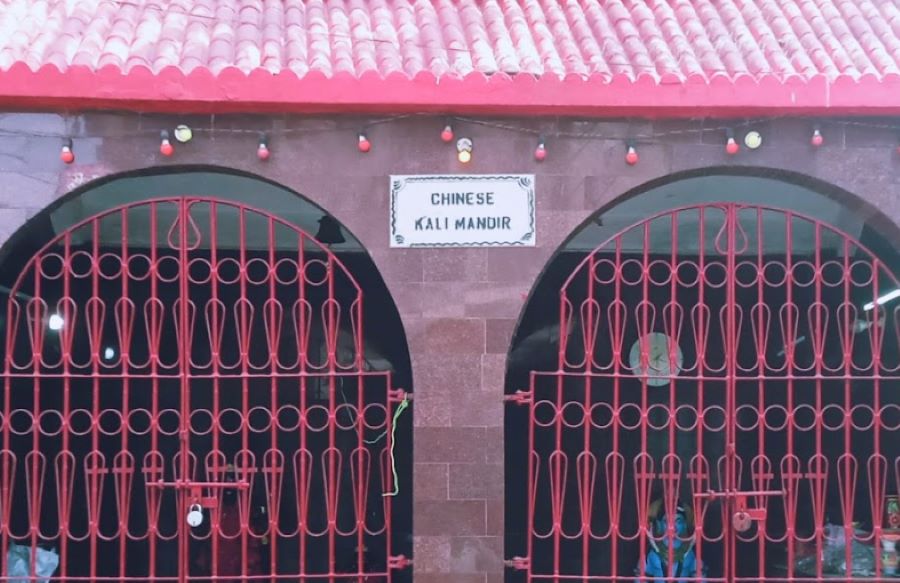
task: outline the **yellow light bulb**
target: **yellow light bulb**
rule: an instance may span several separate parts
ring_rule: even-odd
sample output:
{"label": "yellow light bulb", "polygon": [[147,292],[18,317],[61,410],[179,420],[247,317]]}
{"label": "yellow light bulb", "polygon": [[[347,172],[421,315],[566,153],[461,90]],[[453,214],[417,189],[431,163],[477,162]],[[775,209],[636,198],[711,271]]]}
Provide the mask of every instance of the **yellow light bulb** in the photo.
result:
{"label": "yellow light bulb", "polygon": [[192,131],[190,127],[186,125],[180,125],[175,128],[174,132],[174,136],[177,141],[181,143],[185,143],[189,142],[192,138]]}
{"label": "yellow light bulb", "polygon": [[745,136],[744,142],[747,147],[752,150],[758,149],[762,145],[763,139],[759,131],[749,131]]}
{"label": "yellow light bulb", "polygon": [[468,163],[471,161],[472,155],[471,151],[463,150],[458,153],[458,158],[461,163]]}

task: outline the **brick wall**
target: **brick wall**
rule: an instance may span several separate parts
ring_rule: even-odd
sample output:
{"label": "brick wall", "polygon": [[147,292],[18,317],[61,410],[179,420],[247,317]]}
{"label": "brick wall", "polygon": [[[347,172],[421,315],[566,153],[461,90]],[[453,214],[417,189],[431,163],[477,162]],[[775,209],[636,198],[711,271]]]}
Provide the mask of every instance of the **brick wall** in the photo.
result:
{"label": "brick wall", "polygon": [[[844,199],[852,210],[880,223],[888,236],[899,242],[896,226],[884,217],[900,217],[900,163],[895,132],[870,125],[822,124],[826,145],[816,152],[808,146],[812,123],[804,120],[775,120],[753,125],[765,135],[764,148],[729,159],[724,152],[724,133],[719,122],[662,121],[658,122],[495,121],[553,134],[603,136],[592,140],[575,137],[548,138],[549,158],[539,165],[532,157],[536,136],[480,125],[456,124],[456,133],[475,139],[475,155],[467,173],[537,173],[537,248],[520,249],[389,250],[388,245],[388,175],[459,172],[454,149],[439,140],[442,118],[412,118],[373,126],[368,133],[374,148],[367,156],[357,153],[355,132],[366,120],[265,117],[163,117],[102,113],[63,118],[54,114],[0,114],[0,242],[5,241],[25,220],[71,190],[104,175],[162,165],[199,164],[234,168],[277,181],[319,203],[352,231],[370,251],[397,303],[410,342],[415,392],[414,473],[415,575],[417,582],[497,583],[503,575],[503,403],[505,359],[510,339],[527,294],[554,251],[577,226],[602,207],[638,186],[674,173],[708,167],[741,166],[780,169],[807,175],[857,196]],[[195,141],[168,160],[158,155],[159,130],[186,122],[195,129]],[[657,135],[639,142],[641,161],[635,168],[624,165],[624,138]],[[68,167],[58,161],[62,135],[74,136],[78,163]],[[257,131],[271,132],[272,159],[262,164],[255,156]]]}

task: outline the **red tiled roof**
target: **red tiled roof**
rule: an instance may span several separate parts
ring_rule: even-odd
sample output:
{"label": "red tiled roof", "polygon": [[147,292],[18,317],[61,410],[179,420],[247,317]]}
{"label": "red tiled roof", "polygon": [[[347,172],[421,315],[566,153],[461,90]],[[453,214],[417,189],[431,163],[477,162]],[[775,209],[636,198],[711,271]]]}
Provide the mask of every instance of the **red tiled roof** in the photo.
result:
{"label": "red tiled roof", "polygon": [[333,0],[0,0],[0,103],[27,104],[209,110],[442,110],[553,113],[697,113],[740,114],[752,110],[900,113],[900,0]]}

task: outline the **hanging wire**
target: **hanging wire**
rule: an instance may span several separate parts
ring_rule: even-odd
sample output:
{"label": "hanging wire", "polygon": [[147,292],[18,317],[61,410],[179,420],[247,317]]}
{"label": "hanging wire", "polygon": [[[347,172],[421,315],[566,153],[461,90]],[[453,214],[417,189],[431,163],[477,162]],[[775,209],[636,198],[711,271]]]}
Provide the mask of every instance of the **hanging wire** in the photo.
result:
{"label": "hanging wire", "polygon": [[[610,120],[606,118],[572,118],[572,121],[597,124],[599,130],[591,132],[573,132],[562,130],[549,130],[543,126],[539,129],[532,126],[463,116],[437,116],[427,113],[413,113],[368,120],[360,123],[359,118],[327,127],[270,129],[266,131],[267,136],[298,135],[346,134],[355,136],[359,131],[412,119],[435,119],[442,128],[445,124],[478,126],[506,132],[555,139],[561,138],[583,141],[620,142],[625,138],[620,135],[613,136],[603,130],[603,124]],[[796,116],[780,115],[740,120],[724,120],[713,126],[700,124],[702,118],[691,120],[697,123],[696,127],[650,132],[637,130],[627,137],[639,146],[673,137],[748,128],[775,121],[787,119],[800,119]],[[892,131],[900,135],[900,124],[879,123],[842,119],[844,120],[827,119],[818,124],[823,133],[834,127],[857,127]],[[73,133],[39,131],[19,129],[0,129],[0,137],[14,137],[60,139],[73,137]],[[259,135],[259,129],[215,128],[215,115],[209,115],[213,122],[213,128],[191,128],[195,135]],[[117,133],[89,133],[84,138],[121,138],[139,136],[159,136],[158,128],[122,131]],[[624,120],[637,126],[652,122],[640,118]],[[0,120],[17,114],[0,114]]]}

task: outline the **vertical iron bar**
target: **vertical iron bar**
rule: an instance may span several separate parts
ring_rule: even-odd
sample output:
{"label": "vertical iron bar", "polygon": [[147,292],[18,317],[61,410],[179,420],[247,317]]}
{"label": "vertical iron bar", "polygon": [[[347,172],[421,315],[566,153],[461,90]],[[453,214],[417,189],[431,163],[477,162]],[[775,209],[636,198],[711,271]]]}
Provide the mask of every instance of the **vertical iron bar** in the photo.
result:
{"label": "vertical iron bar", "polygon": [[[822,299],[821,279],[821,253],[822,237],[820,223],[814,222],[814,261],[815,269],[813,282],[815,289],[815,321],[808,323],[812,329],[811,342],[814,334],[819,336],[813,344],[814,368],[816,377],[815,384],[815,411],[817,420],[821,418],[822,409],[823,373],[822,360],[824,353],[825,338],[820,307]],[[815,422],[815,429],[816,467],[809,469],[816,474],[813,496],[818,497],[818,501],[814,505],[814,510],[820,510],[817,505],[822,504],[821,513],[825,514],[826,492],[827,482],[823,482],[819,475],[824,470],[821,466],[823,458],[822,443],[822,430],[821,423]],[[819,516],[814,513],[814,535],[815,539],[816,555],[822,557],[824,550],[823,529],[824,525],[819,521]],[[823,578],[823,570],[822,561],[817,561],[816,577]],[[827,471],[824,479],[828,480]],[[852,547],[852,540],[847,544]]]}
{"label": "vertical iron bar", "polygon": [[[765,408],[765,380],[767,369],[767,360],[765,351],[768,329],[764,328],[763,311],[766,307],[764,277],[765,263],[764,258],[765,252],[763,240],[765,235],[763,226],[764,214],[762,208],[756,208],[757,242],[757,263],[756,267],[757,275],[757,296],[756,300],[757,314],[757,339],[756,346],[758,351],[757,358],[758,373],[757,390],[758,416],[764,416]],[[761,577],[765,572],[765,553],[767,541],[766,522],[762,520],[759,524],[758,537],[758,555],[759,567],[758,571]],[[760,418],[757,422],[757,440],[758,454],[767,460],[765,445],[765,434],[766,430],[764,419]]]}
{"label": "vertical iron bar", "polygon": [[[150,311],[150,322],[144,322],[148,329],[156,335],[158,314],[156,308],[158,299],[158,275],[157,271],[158,259],[158,203],[154,201],[150,203],[150,267],[148,275],[150,282],[150,298],[147,305],[155,306]],[[149,430],[151,438],[150,459],[159,451],[159,428],[157,422],[159,411],[159,396],[160,380],[158,375],[160,360],[157,342],[153,342],[148,348],[148,360],[150,365],[151,383],[151,421]],[[152,525],[148,516],[149,543],[149,580],[154,580],[156,576],[157,564],[159,517],[157,515]],[[147,475],[145,472],[144,477],[148,508],[157,505],[157,497],[161,498],[163,494],[154,488],[149,488],[146,483]]]}
{"label": "vertical iron bar", "polygon": [[[307,329],[306,294],[305,235],[301,232],[297,234],[298,246],[297,264],[298,268],[297,280],[298,284],[298,296],[296,313],[291,315],[296,321],[298,340],[297,339],[299,370],[298,375],[299,381],[298,385],[300,420],[306,419],[307,413],[306,409],[308,376],[307,375],[309,352]],[[301,574],[308,574],[306,567],[307,563],[307,543],[308,523],[307,510],[308,506],[306,500],[309,494],[306,487],[307,479],[307,473],[312,469],[306,467],[307,439],[307,428],[305,423],[298,421],[298,428],[300,435],[300,455],[294,457],[295,463],[299,462],[300,466],[297,476],[296,484],[298,501],[297,507],[298,517],[299,570]]]}
{"label": "vertical iron bar", "polygon": [[[678,330],[675,318],[675,305],[677,305],[677,289],[676,276],[678,252],[678,211],[674,211],[670,218],[670,257],[669,274],[671,278],[670,285],[670,298],[666,305],[670,310],[668,331],[671,336],[667,335],[667,352],[669,381],[667,385],[669,392],[669,418],[667,423],[668,435],[668,454],[671,460],[677,459],[677,435],[675,429],[676,425],[674,417],[677,405],[676,392],[678,384],[675,370],[677,362],[676,352],[678,348]],[[676,514],[667,512],[667,525],[669,545],[669,559],[670,571],[674,562],[674,540],[681,537],[674,530]],[[664,473],[669,474],[676,470],[681,472],[680,462],[677,466],[669,469],[663,468]],[[675,491],[676,509],[680,499],[680,491]],[[669,487],[673,487],[676,483],[680,485],[680,479],[674,483],[670,481]],[[680,545],[686,545],[688,541],[680,541]],[[673,476],[667,476],[667,480],[673,480]]]}
{"label": "vertical iron bar", "polygon": [[[127,424],[130,408],[130,376],[129,371],[130,346],[120,345],[118,349],[122,376],[122,421],[121,450],[124,456],[128,456],[129,452],[128,428]],[[128,240],[128,210],[126,206],[119,211],[121,222],[120,249],[121,253],[121,300],[125,306],[129,298],[129,278],[127,266],[129,257]],[[124,580],[126,573],[127,541],[129,537],[129,515],[119,517],[119,578]],[[119,493],[124,497],[131,497],[133,485],[133,481],[128,479],[129,491]],[[130,510],[131,504],[129,499],[129,503],[124,506]],[[114,307],[114,319],[118,316]],[[129,341],[131,337],[129,333],[128,337]],[[123,480],[122,484],[127,483]]]}
{"label": "vertical iron bar", "polygon": [[267,277],[269,296],[269,326],[279,326],[278,330],[267,329],[268,337],[274,340],[270,349],[270,380],[269,384],[271,425],[270,434],[270,456],[264,455],[263,460],[264,466],[268,457],[271,461],[273,466],[269,468],[270,483],[268,488],[271,496],[267,511],[268,523],[266,535],[269,541],[269,574],[277,575],[278,517],[273,514],[274,503],[274,497],[281,495],[281,487],[275,488],[281,478],[276,478],[275,455],[278,450],[277,418],[278,398],[278,371],[280,335],[282,323],[281,319],[276,320],[275,304],[277,300],[275,276],[276,256],[275,223],[273,217],[269,216],[267,221],[268,231],[268,256],[269,272]]}
{"label": "vertical iron bar", "polygon": [[[558,375],[556,380],[555,403],[557,413],[554,419],[553,428],[555,441],[554,450],[549,459],[549,465],[548,470],[553,473],[550,478],[550,485],[553,544],[553,574],[558,577],[561,573],[561,553],[562,509],[565,493],[562,487],[563,481],[562,469],[564,465],[563,461],[565,454],[563,450],[562,439],[563,427],[561,414],[564,403],[563,395],[564,389],[564,379],[563,375]],[[564,360],[563,347],[563,342],[560,342],[560,355]],[[561,335],[566,327],[561,324]],[[558,499],[553,498],[558,495]]]}
{"label": "vertical iron bar", "polygon": [[[29,563],[30,567],[30,572],[34,572],[36,559],[36,545],[38,537],[40,510],[38,503],[40,482],[37,471],[37,455],[39,451],[39,433],[36,428],[32,428],[31,485],[31,500],[34,507],[29,508],[30,512],[29,521],[30,555]],[[39,412],[39,399],[42,362],[44,347],[43,342],[35,355],[34,378],[32,385],[32,411],[33,419],[37,419]],[[41,298],[40,270],[36,269],[34,274],[35,284],[35,298]],[[36,327],[33,338],[38,338],[38,334],[43,335],[43,330],[38,328],[43,328],[44,323],[35,318],[34,327]],[[63,312],[63,327],[66,323],[69,315],[69,302],[65,302]],[[60,342],[63,361],[66,357],[64,343]],[[61,327],[59,334],[64,333]]]}
{"label": "vertical iron bar", "polygon": [[[612,500],[616,501],[617,510],[615,524],[610,523],[612,566],[612,577],[615,582],[619,572],[618,555],[620,538],[622,538],[621,525],[621,498],[623,494],[619,478],[620,473],[624,473],[624,468],[619,467],[620,459],[625,460],[619,457],[621,444],[620,433],[621,429],[619,415],[622,368],[621,358],[622,342],[624,338],[624,328],[626,323],[622,321],[622,315],[618,307],[622,291],[622,283],[620,273],[622,261],[622,242],[621,237],[616,237],[614,241],[615,245],[614,300],[610,305],[617,307],[613,311],[613,336],[612,340],[613,372],[613,404],[611,425],[612,431],[612,455],[615,477],[612,482]],[[645,566],[642,562],[645,558],[639,557],[638,568],[642,574]]]}
{"label": "vertical iron bar", "polygon": [[[62,497],[68,509],[65,517],[61,517],[60,528],[60,572],[64,577],[68,572],[69,549],[68,545],[71,514],[71,498],[73,493],[69,492],[69,480],[66,478],[59,480],[61,487],[57,495]],[[72,270],[68,268],[71,258],[71,234],[67,233],[64,237],[63,250],[64,261],[63,266],[64,275],[63,280],[63,297],[69,297],[71,293],[71,284],[70,275]],[[63,359],[64,366],[63,399],[64,419],[68,420],[70,416],[71,385],[72,381],[70,374],[70,359]],[[68,423],[62,429],[63,442],[61,456],[63,477],[68,476],[68,470],[70,447],[70,428]],[[40,270],[42,261],[39,257],[35,263],[35,268]],[[35,370],[36,377],[40,372]],[[72,468],[73,473],[76,468]]]}
{"label": "vertical iron bar", "polygon": [[[191,336],[188,330],[189,323],[188,304],[190,300],[189,292],[188,251],[187,236],[190,217],[189,202],[185,196],[178,200],[178,216],[179,234],[178,251],[179,315],[180,324],[178,333],[182,336],[177,344],[180,348],[178,359],[180,366],[180,413],[179,420],[181,480],[191,480],[189,459],[190,453],[190,429],[187,420],[190,415],[190,346],[188,340]],[[176,493],[179,499],[176,505],[178,513],[177,519],[179,538],[180,566],[178,576],[180,582],[187,582],[189,577],[189,550],[191,530],[185,527],[186,523],[183,514],[187,509],[187,493],[184,491]]]}
{"label": "vertical iron bar", "polygon": [[[99,524],[93,522],[94,516],[90,516],[91,509],[95,512],[95,516],[99,521],[101,499],[100,492],[95,492],[94,488],[100,489],[104,478],[98,465],[100,459],[98,422],[100,413],[99,347],[95,345],[91,347],[92,391],[92,419],[91,438],[92,448],[90,456],[91,461],[87,465],[84,471],[96,472],[94,477],[85,476],[90,487],[88,494],[89,507],[89,517],[91,565],[90,572],[91,579],[95,579],[97,575],[98,536]],[[92,234],[91,299],[100,303],[99,276],[99,241],[100,237],[99,218],[95,217],[91,220]],[[98,330],[100,326],[99,311],[96,309],[91,311],[90,316],[93,322],[93,330]],[[70,358],[67,349],[63,347],[64,359]],[[91,501],[96,501],[97,508],[93,510]],[[68,321],[68,314],[64,319]]]}
{"label": "vertical iron bar", "polygon": [[[726,463],[725,492],[735,492],[740,486],[739,478],[736,474],[737,464],[736,437],[734,423],[735,402],[737,389],[736,364],[737,352],[736,305],[735,277],[736,239],[738,227],[738,207],[734,204],[728,204],[726,208],[727,250],[726,255],[726,324],[727,336],[725,340],[726,373],[725,386],[725,419]],[[729,528],[729,536],[725,537],[725,557],[730,580],[734,581],[737,575],[737,533]],[[726,516],[732,516],[735,511],[735,503],[726,497],[725,504],[727,509]]]}
{"label": "vertical iron bar", "polygon": [[[853,356],[851,346],[853,334],[849,308],[852,304],[850,253],[850,242],[845,238],[843,248],[843,301],[849,309],[844,309],[844,320],[842,346],[844,385],[844,410],[848,416],[851,410],[852,404],[851,392],[852,388],[852,370]],[[852,574],[852,548],[855,537],[852,521],[845,521],[844,527],[845,541],[849,541],[845,548],[846,573]],[[848,460],[854,459],[852,452],[852,434],[851,425],[846,417],[842,420],[844,452]],[[844,469],[844,484],[850,485],[853,477],[851,473],[851,464],[849,463],[842,464]],[[856,501],[850,496],[848,500],[842,500],[844,510],[849,503],[850,515],[852,516]],[[817,424],[821,424],[824,420],[818,420]],[[841,494],[848,495],[847,491]]]}
{"label": "vertical iron bar", "polygon": [[[592,463],[591,438],[591,427],[589,420],[592,399],[591,392],[591,372],[593,368],[594,356],[594,340],[597,336],[593,311],[595,295],[594,283],[595,269],[595,257],[592,253],[588,261],[587,282],[588,286],[587,297],[587,315],[582,324],[586,341],[583,408],[584,412],[582,437],[583,443],[583,454],[586,466],[583,471],[582,496],[580,507],[582,523],[582,573],[588,575],[590,563],[591,515],[586,510],[593,507],[591,498],[595,495],[592,488],[592,476],[596,466]],[[564,333],[565,328],[561,323],[560,334]],[[560,346],[564,344],[561,339]]]}
{"label": "vertical iron bar", "polygon": [[[785,270],[786,292],[786,305],[790,311],[786,320],[785,338],[786,342],[785,351],[786,361],[787,399],[787,413],[788,419],[792,419],[794,406],[794,375],[795,353],[791,345],[795,338],[797,331],[793,329],[793,320],[791,316],[794,305],[792,281],[790,275],[793,268],[793,214],[787,211],[784,216],[786,221],[785,234]],[[796,505],[791,502],[786,528],[788,551],[788,578],[794,578],[795,562]],[[795,451],[794,434],[793,428],[789,422],[786,426],[787,436],[787,456],[792,459]],[[787,494],[793,499],[794,493]],[[795,484],[792,477],[791,484]]]}
{"label": "vertical iron bar", "polygon": [[[706,207],[701,206],[698,210],[698,251],[697,274],[698,296],[697,305],[702,308],[697,312],[698,320],[692,324],[697,327],[695,331],[695,338],[700,334],[704,339],[704,348],[708,347],[709,341],[705,326],[705,298],[706,238]],[[698,466],[697,471],[704,471],[707,467],[704,449],[704,403],[705,381],[707,365],[705,352],[698,350],[696,356],[697,360],[696,367],[698,378],[696,420]],[[703,505],[704,514],[695,518],[696,556],[698,573],[702,572],[703,564],[704,522],[708,507]],[[697,483],[703,483],[702,479],[698,479]]]}
{"label": "vertical iron bar", "polygon": [[[875,459],[882,454],[881,441],[881,424],[877,419],[880,409],[880,396],[882,369],[881,351],[883,350],[883,343],[880,330],[879,313],[883,310],[877,303],[880,294],[878,277],[881,271],[881,263],[877,258],[873,258],[872,267],[872,278],[876,303],[872,311],[871,343],[872,347],[873,403],[873,452],[870,459]],[[874,537],[873,543],[877,557],[881,548],[883,516],[875,516],[874,507],[872,519]],[[884,505],[883,481],[880,477],[869,475],[870,486],[876,494],[879,509]],[[876,577],[884,577],[882,561],[875,560]],[[870,468],[874,465],[870,463],[866,465]],[[885,324],[887,324],[887,319],[885,314]]]}
{"label": "vertical iron bar", "polygon": [[[242,344],[240,350],[242,395],[241,416],[241,452],[235,462],[235,468],[239,467],[236,461],[241,460],[241,476],[246,469],[249,447],[249,430],[247,416],[249,409],[249,356],[244,347],[248,345],[249,339],[243,338],[243,333],[252,334],[251,327],[252,323],[248,322],[247,305],[248,300],[247,285],[247,246],[246,207],[242,205],[239,209],[239,229],[240,285],[240,320]],[[238,493],[241,541],[241,573],[244,578],[248,575],[248,565],[249,543],[248,535],[249,517],[251,510],[252,491],[245,493]],[[240,499],[243,494],[246,504],[242,505]]]}
{"label": "vertical iron bar", "polygon": [[[647,415],[648,411],[649,383],[650,368],[649,363],[649,348],[648,305],[650,301],[648,268],[651,243],[650,234],[650,221],[645,221],[642,226],[643,236],[641,265],[642,269],[641,282],[641,299],[642,313],[640,317],[639,336],[641,359],[640,365],[642,373],[641,380],[640,463],[641,480],[648,480],[642,487],[648,489],[649,496],[652,496],[653,477],[648,474],[647,462],[649,457],[648,424]],[[639,523],[639,565],[643,568],[647,559],[647,538],[654,536],[648,523]],[[649,516],[648,509],[639,509],[639,516]],[[645,502],[640,495],[644,490],[638,489],[638,505]],[[666,575],[671,577],[671,553],[669,553],[669,566]]]}
{"label": "vertical iron bar", "polygon": [[[211,345],[218,348],[211,354],[213,399],[212,408],[212,441],[213,463],[218,465],[221,461],[220,427],[219,423],[220,413],[220,373],[222,369],[222,347],[220,341],[211,339]],[[218,205],[214,199],[209,202],[210,224],[210,269],[211,301],[213,306],[219,305],[218,245]],[[221,512],[217,509],[211,513],[211,550],[210,573],[214,581],[218,579],[218,570],[220,549],[221,527]],[[224,311],[221,315],[224,322],[219,322],[219,308],[215,307],[212,311],[212,321],[211,325],[212,333],[218,335],[219,325],[224,325],[226,317]],[[216,479],[221,479],[222,471],[227,472],[227,460],[225,460],[225,468],[216,468]]]}
{"label": "vertical iron bar", "polygon": [[336,573],[336,549],[338,506],[341,494],[338,490],[337,473],[339,469],[335,467],[335,460],[337,451],[335,419],[336,399],[336,374],[337,345],[340,334],[339,325],[335,312],[334,301],[335,297],[334,276],[335,268],[333,255],[327,254],[327,260],[328,304],[326,329],[332,336],[331,340],[326,332],[328,371],[328,401],[329,405],[328,442],[327,495],[332,505],[330,512],[333,513],[334,521],[328,516],[329,566],[329,581],[334,581]]}

